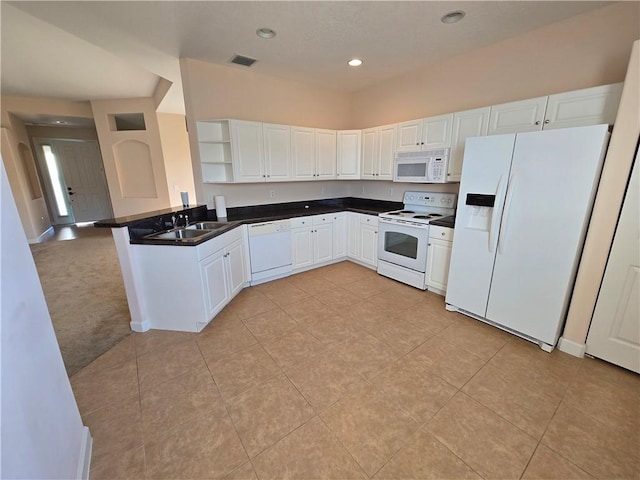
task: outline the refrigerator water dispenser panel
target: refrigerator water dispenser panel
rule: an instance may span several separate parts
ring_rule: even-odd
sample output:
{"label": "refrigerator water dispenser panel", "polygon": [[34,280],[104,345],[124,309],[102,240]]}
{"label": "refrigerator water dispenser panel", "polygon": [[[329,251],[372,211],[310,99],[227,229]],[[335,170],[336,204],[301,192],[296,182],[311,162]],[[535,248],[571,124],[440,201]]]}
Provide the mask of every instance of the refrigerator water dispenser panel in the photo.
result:
{"label": "refrigerator water dispenser panel", "polygon": [[494,207],[495,199],[495,195],[483,194],[467,193],[465,205],[485,207]]}

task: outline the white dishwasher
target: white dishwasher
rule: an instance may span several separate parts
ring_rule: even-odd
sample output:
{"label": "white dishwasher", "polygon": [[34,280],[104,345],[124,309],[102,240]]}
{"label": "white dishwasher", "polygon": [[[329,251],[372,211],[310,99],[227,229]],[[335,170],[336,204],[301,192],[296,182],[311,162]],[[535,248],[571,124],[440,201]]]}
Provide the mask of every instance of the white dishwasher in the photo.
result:
{"label": "white dishwasher", "polygon": [[278,221],[258,223],[248,225],[248,231],[251,272],[251,285],[255,285],[290,275],[292,270],[292,256],[291,227],[290,220],[282,220]]}

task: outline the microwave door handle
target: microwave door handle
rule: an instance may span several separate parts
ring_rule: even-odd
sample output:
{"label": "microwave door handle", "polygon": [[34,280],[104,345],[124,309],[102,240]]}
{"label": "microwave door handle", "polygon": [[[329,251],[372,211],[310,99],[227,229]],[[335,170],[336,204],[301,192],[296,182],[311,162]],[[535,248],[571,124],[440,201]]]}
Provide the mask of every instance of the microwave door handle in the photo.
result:
{"label": "microwave door handle", "polygon": [[[488,251],[493,254],[495,252],[496,242],[496,230],[498,222],[500,216],[499,214],[501,209],[495,204],[492,209],[491,220],[488,238]],[[504,186],[504,175],[500,175],[496,189],[496,199],[501,199],[504,194],[503,190]]]}

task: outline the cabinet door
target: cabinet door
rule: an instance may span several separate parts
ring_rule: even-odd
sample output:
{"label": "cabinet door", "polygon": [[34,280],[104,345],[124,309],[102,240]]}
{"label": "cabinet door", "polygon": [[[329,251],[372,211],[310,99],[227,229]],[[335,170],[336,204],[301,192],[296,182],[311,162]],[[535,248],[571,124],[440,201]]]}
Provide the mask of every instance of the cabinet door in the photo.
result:
{"label": "cabinet door", "polygon": [[347,213],[341,212],[333,215],[333,258],[335,259],[345,257],[347,256],[348,234],[347,217]]}
{"label": "cabinet door", "polygon": [[451,145],[451,138],[453,119],[453,114],[449,114],[427,118],[423,120],[423,127],[422,140],[421,144],[423,149],[440,149],[452,146]]}
{"label": "cabinet door", "polygon": [[313,235],[314,226],[308,226],[310,227],[297,228],[291,229],[292,241],[292,268],[295,269],[312,266],[314,262]]}
{"label": "cabinet door", "polygon": [[337,179],[360,179],[361,145],[361,138],[362,132],[359,130],[350,130],[346,131],[337,131]]}
{"label": "cabinet door", "polygon": [[329,179],[336,179],[337,156],[336,131],[332,130],[326,130],[316,129],[316,160],[317,164],[316,173],[316,178]]}
{"label": "cabinet door", "polygon": [[211,318],[227,304],[230,298],[228,293],[230,289],[225,271],[225,261],[226,259],[224,250],[220,250],[200,263],[200,267],[205,308],[209,319]]}
{"label": "cabinet door", "polygon": [[382,180],[392,180],[393,176],[393,170],[396,148],[397,124],[378,127],[378,146],[377,150],[378,156],[378,170],[376,178]]}
{"label": "cabinet door", "polygon": [[233,297],[242,290],[245,282],[245,272],[246,264],[242,242],[239,240],[227,247],[226,252],[227,269],[230,294],[229,300]]}
{"label": "cabinet door", "polygon": [[349,258],[360,259],[360,233],[361,215],[354,212],[348,212],[347,216],[348,226],[347,236],[348,246],[347,254]]}
{"label": "cabinet door", "polygon": [[444,295],[446,291],[452,247],[452,242],[429,238],[427,254],[427,266],[426,281],[428,289]]}
{"label": "cabinet door", "polygon": [[614,124],[622,92],[623,83],[619,83],[580,90],[549,96],[543,129],[552,129],[601,124]]}
{"label": "cabinet door", "polygon": [[361,179],[374,179],[378,171],[377,140],[378,138],[377,129],[373,128],[362,131],[362,152],[361,175]]}
{"label": "cabinet door", "polygon": [[465,142],[467,138],[487,135],[490,107],[483,108],[454,113],[451,148],[447,178],[447,182],[460,182],[463,163]]}
{"label": "cabinet door", "polygon": [[333,227],[332,223],[314,226],[313,240],[314,244],[314,263],[323,263],[333,259]]}
{"label": "cabinet door", "polygon": [[316,158],[315,135],[314,129],[301,127],[291,127],[291,151],[294,175],[293,176],[295,180],[311,180],[315,179],[316,171]]}
{"label": "cabinet door", "polygon": [[263,124],[264,148],[264,160],[266,177],[267,181],[287,181],[292,179],[291,144],[291,127],[285,125]]}
{"label": "cabinet door", "polygon": [[230,120],[233,160],[234,182],[260,182],[265,181],[266,177],[263,168],[263,143],[262,124],[258,122],[253,122]]}
{"label": "cabinet door", "polygon": [[373,224],[361,223],[361,227],[360,232],[361,232],[360,245],[360,260],[375,267],[377,266],[377,224]]}
{"label": "cabinet door", "polygon": [[528,132],[541,130],[548,98],[546,96],[537,98],[491,106],[488,131],[488,135]]}
{"label": "cabinet door", "polygon": [[420,150],[421,146],[422,138],[421,138],[423,126],[422,125],[422,120],[415,120],[413,121],[403,122],[398,124],[398,130],[396,151],[413,151]]}

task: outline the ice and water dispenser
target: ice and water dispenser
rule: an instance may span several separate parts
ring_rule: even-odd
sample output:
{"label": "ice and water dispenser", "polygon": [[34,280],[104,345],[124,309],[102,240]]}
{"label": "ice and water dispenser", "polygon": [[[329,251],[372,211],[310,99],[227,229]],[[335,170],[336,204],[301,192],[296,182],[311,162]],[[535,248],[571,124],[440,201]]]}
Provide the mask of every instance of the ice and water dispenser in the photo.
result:
{"label": "ice and water dispenser", "polygon": [[467,193],[465,203],[465,208],[469,209],[467,223],[464,227],[476,230],[487,231],[491,230],[492,213],[495,202],[495,195],[489,194]]}

